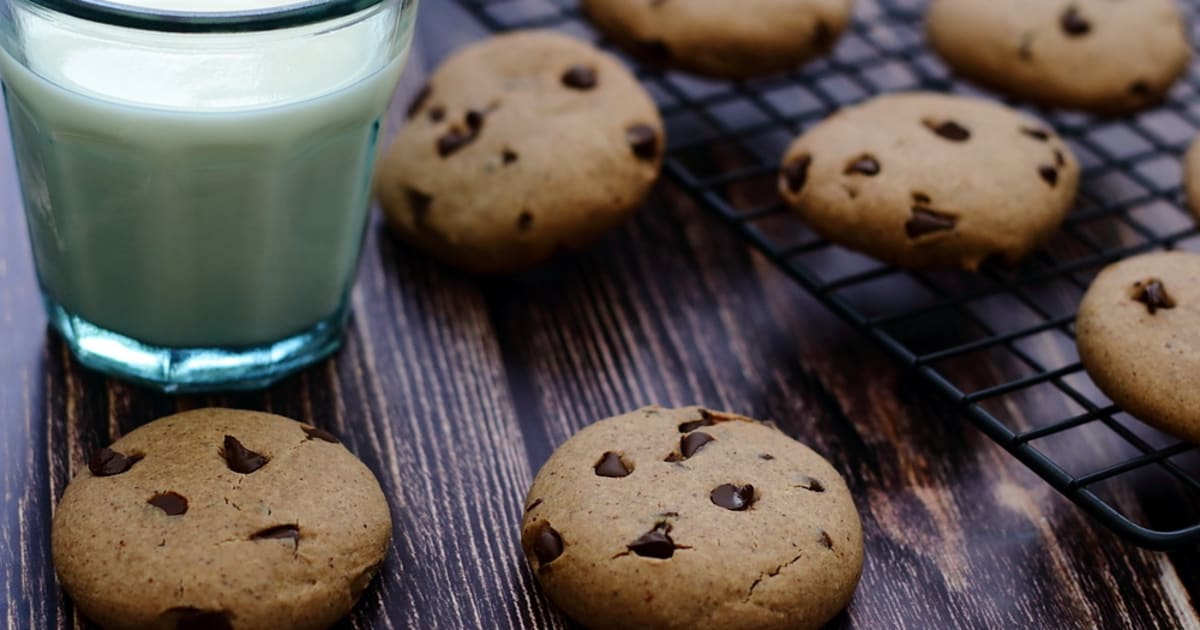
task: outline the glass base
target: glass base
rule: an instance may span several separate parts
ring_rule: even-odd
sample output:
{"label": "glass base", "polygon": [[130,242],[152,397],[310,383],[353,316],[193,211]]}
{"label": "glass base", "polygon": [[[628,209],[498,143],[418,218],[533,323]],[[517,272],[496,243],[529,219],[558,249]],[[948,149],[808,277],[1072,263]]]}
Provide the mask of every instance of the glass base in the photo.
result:
{"label": "glass base", "polygon": [[48,298],[44,298],[50,323],[64,338],[80,363],[89,368],[168,393],[193,393],[219,391],[262,389],[295,372],[330,355],[339,348],[349,309],[344,308],[306,331],[271,344],[244,348],[173,348],[153,346],[105,329],[71,313]]}

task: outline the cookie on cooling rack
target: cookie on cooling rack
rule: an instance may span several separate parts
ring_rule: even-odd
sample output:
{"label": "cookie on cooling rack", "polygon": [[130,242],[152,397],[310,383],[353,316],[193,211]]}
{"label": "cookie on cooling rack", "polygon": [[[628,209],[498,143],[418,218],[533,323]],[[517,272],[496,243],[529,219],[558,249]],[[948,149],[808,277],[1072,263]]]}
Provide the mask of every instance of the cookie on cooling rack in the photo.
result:
{"label": "cookie on cooling rack", "polygon": [[852,0],[742,0],[735,2],[720,0],[582,0],[582,7],[595,25],[617,44],[647,60],[702,74],[735,79],[769,75],[787,70],[829,51],[851,21]]}
{"label": "cookie on cooling rack", "polygon": [[1160,252],[1129,258],[1108,267],[1097,276],[1081,303],[1076,324],[1077,345],[1084,367],[1097,386],[1116,403],[1139,419],[1181,438],[1200,443],[1200,390],[1195,383],[1200,370],[1200,255],[1183,252]]}
{"label": "cookie on cooling rack", "polygon": [[81,612],[106,629],[313,630],[329,627],[349,612],[383,562],[392,532],[388,504],[373,474],[329,432],[271,414],[207,408],[167,417],[143,426],[93,454],[87,467],[68,485],[51,525],[53,560],[61,582]]}
{"label": "cookie on cooling rack", "polygon": [[1010,264],[1016,263],[1056,231],[1075,199],[1079,177],[1078,162],[1066,144],[1047,126],[996,103],[969,98],[928,93],[908,93],[881,96],[839,112],[801,135],[785,154],[778,185],[784,200],[809,226],[825,238],[893,264],[910,268],[953,267],[974,270],[985,260],[995,256]]}
{"label": "cookie on cooling rack", "polygon": [[1159,102],[1186,69],[1191,54],[1184,23],[1175,0],[1080,1],[1076,0],[933,0],[927,16],[928,40],[941,57],[959,74],[1013,96],[1049,106],[1083,109],[1104,113],[1121,113],[1141,109]]}
{"label": "cookie on cooling rack", "polygon": [[376,188],[390,226],[401,239],[450,264],[478,273],[504,273],[535,265],[561,251],[581,248],[630,216],[641,203],[660,173],[666,136],[657,106],[618,59],[578,40],[548,32],[533,31],[500,35],[461,50],[439,67],[410,111],[410,119],[377,169]]}
{"label": "cookie on cooling rack", "polygon": [[851,599],[863,567],[863,542],[859,516],[843,479],[821,456],[771,427],[745,417],[698,408],[668,409],[653,407],[594,423],[563,444],[540,470],[528,494],[522,528],[522,547],[540,584],[554,602],[584,627],[599,629],[720,628],[724,630],[816,629],[843,609]]}

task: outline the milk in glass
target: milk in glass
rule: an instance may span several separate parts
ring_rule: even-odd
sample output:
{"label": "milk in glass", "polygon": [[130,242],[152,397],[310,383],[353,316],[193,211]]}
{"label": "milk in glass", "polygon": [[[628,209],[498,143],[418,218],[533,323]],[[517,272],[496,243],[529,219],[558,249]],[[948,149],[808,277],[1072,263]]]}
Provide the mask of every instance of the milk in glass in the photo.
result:
{"label": "milk in glass", "polygon": [[[121,27],[55,14],[31,4],[15,8],[24,38],[0,51],[0,68],[39,279],[51,309],[146,345],[171,348],[246,347],[276,342],[340,315],[356,268],[368,206],[369,182],[381,120],[407,55],[411,13],[379,6],[343,18],[295,28],[252,33],[167,33]],[[203,11],[269,8],[278,1],[202,0]],[[196,10],[198,0],[136,0],[139,6],[171,10]],[[396,40],[400,50],[363,43]]]}

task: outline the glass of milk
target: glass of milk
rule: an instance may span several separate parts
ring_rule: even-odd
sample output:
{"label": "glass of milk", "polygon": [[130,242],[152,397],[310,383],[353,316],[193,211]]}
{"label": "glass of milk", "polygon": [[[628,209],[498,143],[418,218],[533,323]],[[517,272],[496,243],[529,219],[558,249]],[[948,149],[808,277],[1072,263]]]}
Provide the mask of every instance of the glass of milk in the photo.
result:
{"label": "glass of milk", "polygon": [[174,392],[260,388],[333,352],[339,345],[365,230],[371,176],[383,114],[396,87],[410,47],[416,0],[83,0],[0,0],[0,71],[35,261],[49,319],[83,364],[120,377]]}

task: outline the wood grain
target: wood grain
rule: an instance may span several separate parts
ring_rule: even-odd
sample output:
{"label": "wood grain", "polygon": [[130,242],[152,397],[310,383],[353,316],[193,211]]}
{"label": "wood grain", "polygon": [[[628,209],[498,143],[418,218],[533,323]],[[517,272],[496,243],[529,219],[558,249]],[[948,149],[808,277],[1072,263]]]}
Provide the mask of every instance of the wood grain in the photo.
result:
{"label": "wood grain", "polygon": [[[1200,628],[1193,600],[1200,591],[1200,563],[1194,550],[1168,555],[1140,551],[1101,529],[995,446],[867,340],[855,334],[701,211],[674,184],[663,184],[636,220],[605,238],[599,246],[538,271],[503,279],[477,280],[437,265],[398,244],[377,224],[370,231],[354,301],[356,314],[342,353],[262,393],[180,398],[159,395],[81,370],[54,336],[45,333],[10,156],[0,150],[0,553],[0,617],[12,628],[88,628],[57,587],[48,555],[48,526],[56,499],[89,450],[166,413],[209,404],[268,410],[331,428],[378,474],[394,508],[395,538],[384,573],[343,628],[560,628],[566,625],[537,589],[521,557],[516,533],[525,488],[553,447],[590,421],[646,404],[703,404],[767,418],[827,456],[847,477],[864,518],[868,550],[864,579],[851,608],[831,625],[837,628]],[[427,63],[477,34],[449,4],[426,2],[421,24]],[[406,80],[406,91],[421,80],[416,70]]]}

